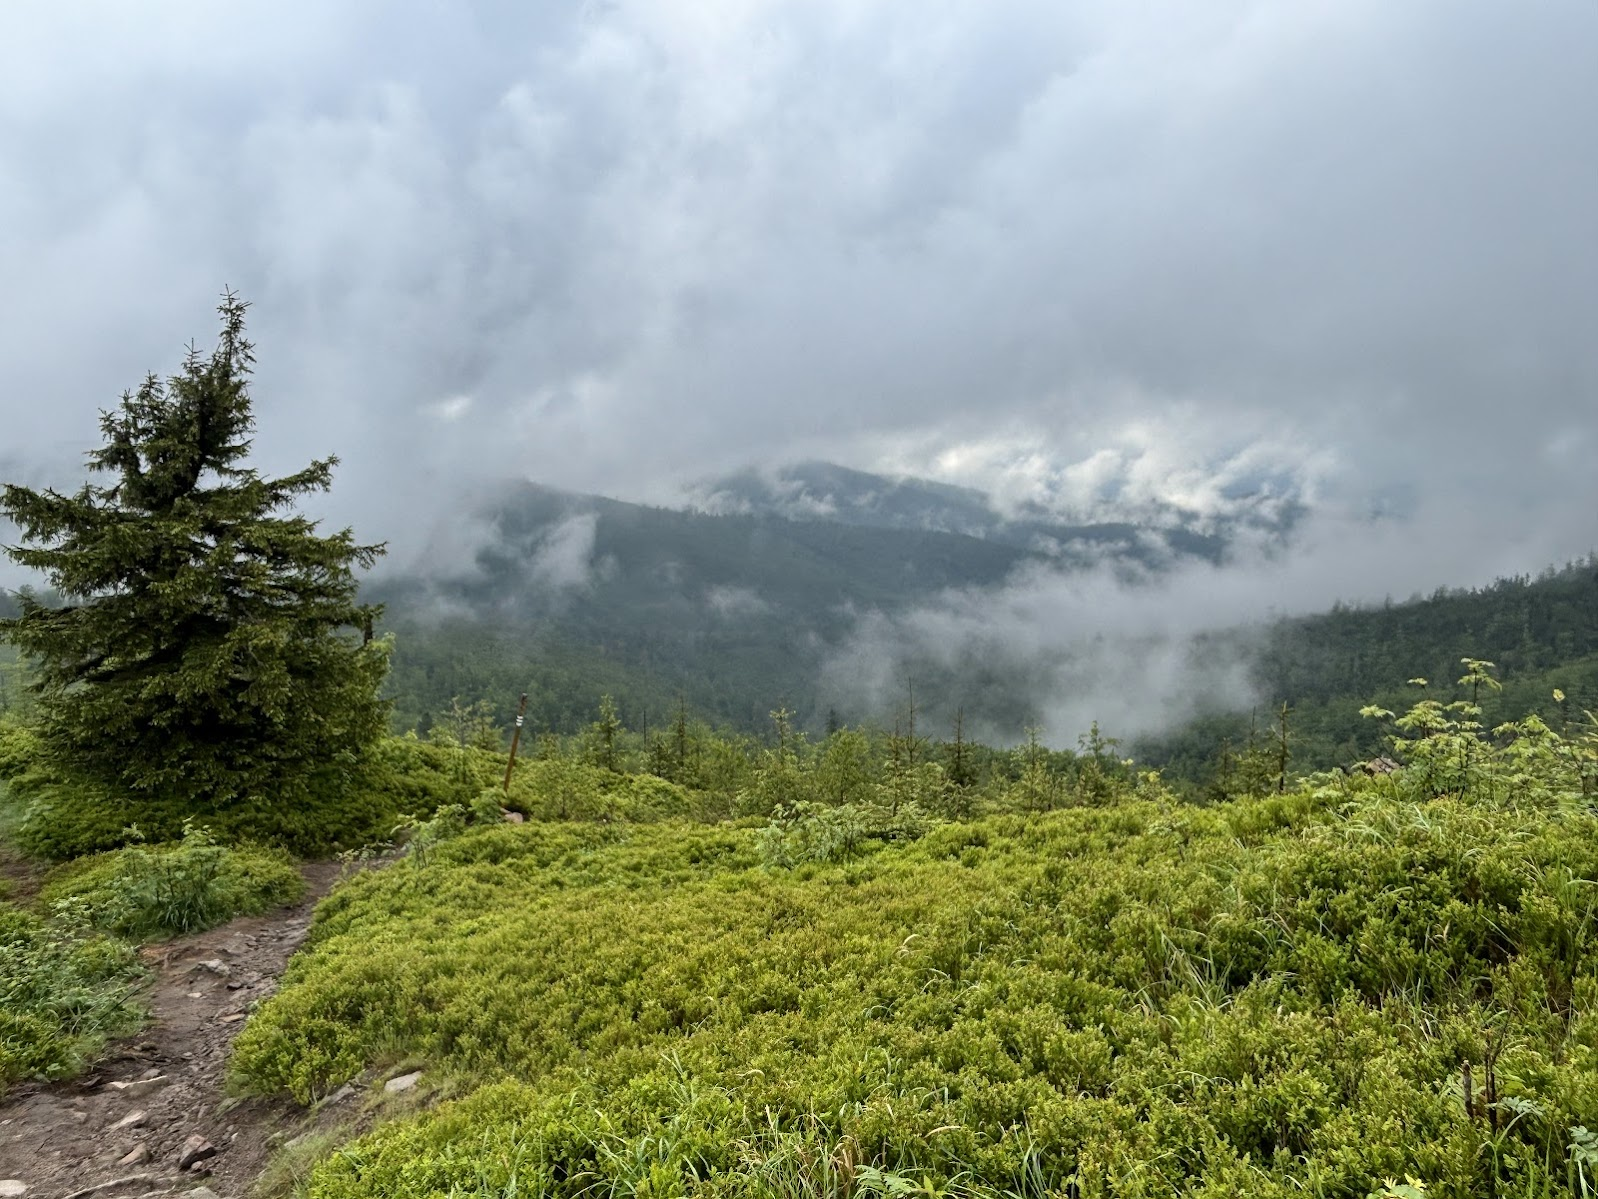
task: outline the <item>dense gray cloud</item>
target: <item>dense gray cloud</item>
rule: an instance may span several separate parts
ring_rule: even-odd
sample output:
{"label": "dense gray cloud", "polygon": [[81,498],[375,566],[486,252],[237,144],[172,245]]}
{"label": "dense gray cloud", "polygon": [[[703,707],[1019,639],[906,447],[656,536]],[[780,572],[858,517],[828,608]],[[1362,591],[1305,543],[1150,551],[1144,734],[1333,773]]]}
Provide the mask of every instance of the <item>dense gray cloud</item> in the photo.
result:
{"label": "dense gray cloud", "polygon": [[[631,498],[666,498],[685,481],[746,463],[806,455],[918,471],[1080,510],[1175,497],[1200,508],[1261,484],[1305,495],[1334,521],[1381,509],[1415,522],[1410,553],[1437,582],[1464,582],[1590,549],[1598,500],[1598,143],[1588,126],[1598,106],[1598,9],[1582,0],[1509,7],[1484,0],[1116,3],[619,0],[607,4],[124,3],[13,4],[0,54],[0,455],[70,476],[95,434],[95,409],[211,331],[207,308],[224,282],[255,302],[261,458],[275,469],[330,451],[346,461],[331,511],[420,552],[466,499],[505,474]],[[1339,591],[1396,590],[1351,539]]]}

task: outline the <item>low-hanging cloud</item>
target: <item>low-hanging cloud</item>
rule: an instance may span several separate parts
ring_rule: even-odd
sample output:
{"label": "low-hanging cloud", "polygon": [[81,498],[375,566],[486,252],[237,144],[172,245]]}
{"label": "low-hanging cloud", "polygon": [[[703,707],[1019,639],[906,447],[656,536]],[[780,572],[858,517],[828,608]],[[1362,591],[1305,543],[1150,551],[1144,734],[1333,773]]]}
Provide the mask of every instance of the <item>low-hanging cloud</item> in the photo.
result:
{"label": "low-hanging cloud", "polygon": [[537,543],[528,566],[528,579],[534,585],[555,594],[585,589],[591,584],[596,566],[594,556],[598,523],[598,515],[591,512],[577,512],[566,517],[547,531]]}
{"label": "low-hanging cloud", "polygon": [[704,602],[717,616],[732,623],[743,618],[768,615],[772,606],[751,588],[732,586],[713,586],[706,590]]}
{"label": "low-hanging cloud", "polygon": [[[1049,744],[1069,746],[1096,721],[1109,734],[1124,738],[1170,730],[1200,713],[1245,710],[1281,698],[1258,692],[1250,653],[1268,622],[1326,608],[1335,600],[1366,603],[1430,592],[1441,576],[1481,585],[1508,571],[1490,551],[1424,545],[1409,521],[1386,519],[1351,521],[1317,517],[1307,522],[1289,546],[1239,541],[1223,563],[1178,559],[1147,570],[1113,558],[1087,570],[1030,563],[998,588],[957,589],[906,613],[860,613],[850,636],[824,663],[822,688],[833,700],[874,716],[905,709],[911,695],[940,731],[956,708],[967,707],[968,729],[995,742],[1015,741],[1025,725],[1035,725]],[[1489,524],[1478,526],[1490,546],[1506,531]],[[1467,522],[1490,518],[1476,511],[1453,514]],[[1371,578],[1384,579],[1389,593],[1369,590]]]}

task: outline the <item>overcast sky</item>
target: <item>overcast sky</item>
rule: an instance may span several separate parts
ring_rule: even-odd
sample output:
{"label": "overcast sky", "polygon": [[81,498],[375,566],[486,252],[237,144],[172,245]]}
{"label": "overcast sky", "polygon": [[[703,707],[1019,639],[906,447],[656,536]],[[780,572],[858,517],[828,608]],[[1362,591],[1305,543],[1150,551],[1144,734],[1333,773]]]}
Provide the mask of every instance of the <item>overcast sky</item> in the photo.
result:
{"label": "overcast sky", "polygon": [[597,0],[578,4],[10,0],[0,23],[0,476],[69,478],[96,436],[95,413],[149,370],[172,371],[190,337],[206,345],[224,284],[254,303],[260,459],[276,470],[334,451],[345,460],[334,507],[370,537],[396,537],[503,475],[657,501],[687,481],[742,465],[804,456],[925,474],[1081,508],[1110,493],[1203,502],[1263,479],[1294,487],[1343,522],[1380,508],[1414,521],[1414,552],[1378,555],[1416,578],[1371,576],[1344,593],[1468,581],[1592,549],[1598,531],[1598,4],[1547,2],[918,0]]}

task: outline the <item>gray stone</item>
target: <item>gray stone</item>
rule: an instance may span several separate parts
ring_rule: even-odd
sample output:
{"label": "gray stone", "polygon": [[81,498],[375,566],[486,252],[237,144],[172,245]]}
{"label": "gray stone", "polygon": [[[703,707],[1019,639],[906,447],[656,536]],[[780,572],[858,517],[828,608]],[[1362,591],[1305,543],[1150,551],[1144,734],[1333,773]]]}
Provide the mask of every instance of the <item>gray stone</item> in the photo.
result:
{"label": "gray stone", "polygon": [[388,1080],[384,1085],[385,1093],[399,1093],[412,1090],[422,1076],[422,1072],[416,1071]]}
{"label": "gray stone", "polygon": [[110,1126],[109,1131],[113,1132],[142,1126],[147,1121],[148,1113],[140,1108],[127,1114]]}
{"label": "gray stone", "polygon": [[177,1162],[179,1169],[190,1169],[195,1163],[204,1161],[218,1154],[218,1149],[202,1136],[197,1133],[188,1137],[178,1155]]}
{"label": "gray stone", "polygon": [[138,1165],[148,1163],[153,1156],[147,1145],[140,1144],[133,1147],[126,1155],[119,1159],[118,1165]]}
{"label": "gray stone", "polygon": [[120,1093],[127,1098],[138,1098],[167,1086],[170,1080],[166,1075],[159,1075],[152,1078],[146,1078],[133,1081],[114,1081],[108,1084],[111,1089]]}
{"label": "gray stone", "polygon": [[0,1199],[15,1199],[26,1194],[29,1188],[27,1184],[19,1180],[9,1179],[0,1181]]}

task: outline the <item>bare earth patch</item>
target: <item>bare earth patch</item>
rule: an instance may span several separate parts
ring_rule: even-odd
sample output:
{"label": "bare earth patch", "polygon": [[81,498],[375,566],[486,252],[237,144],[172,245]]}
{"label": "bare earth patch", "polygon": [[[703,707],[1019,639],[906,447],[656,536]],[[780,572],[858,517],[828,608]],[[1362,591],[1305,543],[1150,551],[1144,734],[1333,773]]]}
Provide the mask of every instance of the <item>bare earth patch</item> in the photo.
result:
{"label": "bare earth patch", "polygon": [[155,972],[146,991],[151,1021],[140,1033],[114,1045],[89,1075],[71,1082],[17,1085],[0,1105],[0,1179],[25,1183],[27,1199],[131,1199],[136,1196],[178,1194],[204,1185],[220,1196],[244,1196],[278,1144],[322,1122],[286,1100],[228,1099],[223,1086],[227,1056],[252,1004],[275,992],[287,960],[306,936],[312,907],[337,881],[339,864],[325,861],[303,867],[309,888],[302,903],[267,915],[241,918],[204,933],[178,938],[140,951]]}
{"label": "bare earth patch", "polygon": [[22,856],[4,842],[0,840],[0,897],[15,903],[21,903],[30,899],[37,893],[43,872],[38,866]]}

